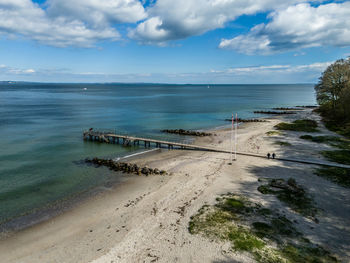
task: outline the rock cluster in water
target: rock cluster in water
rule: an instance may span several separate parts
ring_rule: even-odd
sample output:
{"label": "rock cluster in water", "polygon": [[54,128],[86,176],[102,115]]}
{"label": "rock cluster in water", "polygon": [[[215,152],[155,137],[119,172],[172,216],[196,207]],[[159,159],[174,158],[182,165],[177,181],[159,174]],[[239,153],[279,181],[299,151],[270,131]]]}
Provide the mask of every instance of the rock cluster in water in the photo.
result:
{"label": "rock cluster in water", "polygon": [[304,108],[311,108],[309,109],[314,108],[318,108],[318,106],[312,105],[303,105],[305,106],[301,105],[303,106],[297,106],[295,107]]}
{"label": "rock cluster in water", "polygon": [[[238,122],[248,123],[249,122],[267,122],[266,120],[262,119],[244,119],[238,118],[238,120],[237,118]],[[232,119],[225,119],[225,121],[230,121],[231,123]],[[235,122],[235,119],[234,120]]]}
{"label": "rock cluster in water", "polygon": [[254,111],[254,113],[259,114],[269,114],[282,115],[291,114],[295,114],[295,112],[289,111]]}
{"label": "rock cluster in water", "polygon": [[166,130],[162,130],[162,132],[176,134],[182,135],[197,136],[203,137],[204,136],[210,136],[213,134],[209,133],[194,131],[192,131],[180,129],[168,130],[170,129],[164,129]]}
{"label": "rock cluster in water", "polygon": [[94,164],[98,166],[105,166],[114,171],[120,171],[122,172],[132,174],[130,173],[141,175],[146,175],[146,176],[154,174],[157,175],[165,175],[168,173],[164,170],[160,170],[156,168],[153,169],[146,166],[144,167],[140,167],[136,164],[129,163],[123,162],[116,162],[110,159],[106,159],[94,158],[92,159],[86,159],[85,162]]}
{"label": "rock cluster in water", "polygon": [[280,110],[285,111],[293,111],[298,110],[296,111],[304,110],[302,108],[298,108],[284,107],[279,107],[275,108],[271,108],[274,110],[278,110],[282,111]]}

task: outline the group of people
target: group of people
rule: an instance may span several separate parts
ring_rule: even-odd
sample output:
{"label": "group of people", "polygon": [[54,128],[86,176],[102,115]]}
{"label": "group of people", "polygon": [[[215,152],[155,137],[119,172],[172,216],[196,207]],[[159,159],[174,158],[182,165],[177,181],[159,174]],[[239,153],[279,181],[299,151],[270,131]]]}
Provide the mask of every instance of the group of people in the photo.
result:
{"label": "group of people", "polygon": [[274,153],[272,153],[272,155],[269,153],[267,153],[267,157],[269,160],[271,156],[273,160],[274,158],[275,160],[276,154]]}

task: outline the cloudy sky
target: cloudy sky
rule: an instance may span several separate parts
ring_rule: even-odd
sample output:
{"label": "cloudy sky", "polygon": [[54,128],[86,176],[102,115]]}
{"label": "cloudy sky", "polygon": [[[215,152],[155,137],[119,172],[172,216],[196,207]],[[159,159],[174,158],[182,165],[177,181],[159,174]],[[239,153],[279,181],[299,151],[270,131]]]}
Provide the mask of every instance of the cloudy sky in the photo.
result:
{"label": "cloudy sky", "polygon": [[0,0],[0,80],[15,80],[57,82],[148,82],[181,83],[315,83],[322,72],[332,61],[350,56],[350,1],[256,0],[73,0]]}

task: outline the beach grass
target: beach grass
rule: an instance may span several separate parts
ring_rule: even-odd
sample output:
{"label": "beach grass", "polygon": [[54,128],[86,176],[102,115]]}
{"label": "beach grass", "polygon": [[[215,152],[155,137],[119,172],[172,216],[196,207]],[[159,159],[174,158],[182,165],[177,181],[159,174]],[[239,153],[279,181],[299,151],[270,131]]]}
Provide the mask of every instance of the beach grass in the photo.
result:
{"label": "beach grass", "polygon": [[278,136],[282,135],[282,132],[280,131],[270,131],[266,132],[266,135],[271,136]]}
{"label": "beach grass", "polygon": [[343,149],[350,149],[350,140],[345,138],[334,136],[315,136],[307,135],[303,135],[299,137],[302,139],[307,140],[318,143],[325,143],[338,148]]}
{"label": "beach grass", "polygon": [[350,169],[345,168],[333,167],[323,167],[325,168],[320,168],[315,170],[315,174],[341,186],[348,188],[350,188]]}
{"label": "beach grass", "polygon": [[318,210],[315,206],[313,199],[311,197],[302,186],[298,184],[293,178],[289,178],[286,182],[284,179],[276,179],[266,178],[263,180],[267,181],[267,184],[260,185],[258,188],[258,191],[263,194],[271,194],[276,195],[277,198],[284,203],[293,210],[298,213],[304,216],[315,220],[315,216]]}
{"label": "beach grass", "polygon": [[321,154],[329,160],[333,162],[336,162],[341,164],[350,165],[350,150],[336,150],[334,151],[322,151]]}
{"label": "beach grass", "polygon": [[291,123],[287,123],[283,122],[276,125],[275,126],[276,129],[281,130],[286,130],[302,132],[317,132],[318,130],[316,129],[317,127],[318,126],[316,121],[308,119],[302,119],[300,120],[295,120],[295,121]]}
{"label": "beach grass", "polygon": [[216,199],[217,203],[211,206],[207,205],[203,206],[190,220],[188,229],[191,234],[198,234],[211,239],[219,241],[230,242],[232,247],[232,251],[237,252],[241,251],[250,253],[257,262],[266,263],[278,263],[283,262],[287,263],[308,262],[339,262],[328,251],[319,246],[313,244],[300,233],[289,219],[275,211],[269,209],[257,203],[253,203],[243,196],[230,193]]}
{"label": "beach grass", "polygon": [[282,141],[276,141],[275,144],[282,146],[290,146],[292,145],[288,142]]}

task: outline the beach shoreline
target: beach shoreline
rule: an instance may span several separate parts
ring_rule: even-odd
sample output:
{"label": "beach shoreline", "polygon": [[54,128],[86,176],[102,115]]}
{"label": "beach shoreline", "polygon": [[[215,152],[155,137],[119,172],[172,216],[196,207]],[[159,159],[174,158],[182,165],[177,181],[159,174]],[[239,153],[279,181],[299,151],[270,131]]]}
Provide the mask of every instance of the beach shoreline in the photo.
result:
{"label": "beach shoreline", "polygon": [[[246,195],[251,199],[282,210],[281,205],[269,198],[260,196],[256,190],[257,180],[265,170],[272,175],[287,172],[294,175],[305,184],[318,180],[313,189],[314,194],[328,183],[312,174],[313,165],[292,164],[264,159],[253,160],[249,157],[241,156],[229,166],[229,154],[193,151],[166,150],[156,154],[134,156],[131,161],[141,165],[167,170],[170,175],[162,176],[128,176],[128,180],[119,185],[110,188],[84,200],[72,208],[59,215],[20,231],[0,240],[0,252],[5,262],[152,262],[175,262],[209,262],[232,259],[238,262],[254,262],[249,256],[228,252],[227,245],[189,234],[187,228],[190,217],[204,204],[213,204],[217,195],[235,191]],[[319,117],[310,110],[306,110],[293,116],[275,116],[262,123],[245,123],[239,129],[238,150],[245,152],[276,152],[277,156],[295,156],[295,151],[288,151],[275,144],[273,138],[266,137],[266,132],[272,130],[274,125],[284,120],[290,121],[294,118],[312,118],[320,121]],[[330,217],[338,220],[339,227],[328,225],[335,222],[321,219],[319,226],[331,227],[328,231],[337,234],[344,232],[345,243],[342,248],[339,244],[341,237],[332,237],[333,244],[328,244],[330,250],[346,259],[350,257],[346,252],[350,244],[350,236],[344,220],[350,213],[350,209],[347,205],[342,213],[334,207]],[[227,128],[211,129],[217,136],[196,138],[195,143],[200,145],[215,146],[229,149],[230,131],[228,123]],[[307,227],[314,226],[312,222],[304,221],[289,211],[285,211],[301,222],[299,226],[306,232],[309,238],[323,245],[327,233],[320,237],[316,235]],[[324,201],[323,208],[328,209],[329,203],[337,198],[349,199],[348,190],[333,185],[328,191],[334,194],[333,200],[326,201],[322,196],[317,196],[316,201]],[[310,156],[320,158],[315,151],[296,144],[299,158]]]}

